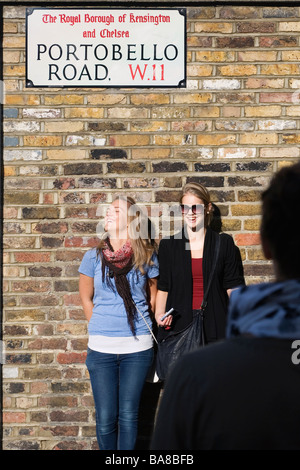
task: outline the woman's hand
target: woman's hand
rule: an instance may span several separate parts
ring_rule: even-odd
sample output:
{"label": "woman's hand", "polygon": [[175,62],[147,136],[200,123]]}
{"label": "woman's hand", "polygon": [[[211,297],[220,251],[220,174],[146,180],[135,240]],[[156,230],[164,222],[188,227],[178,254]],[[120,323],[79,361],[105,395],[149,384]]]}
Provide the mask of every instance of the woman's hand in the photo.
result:
{"label": "woman's hand", "polygon": [[155,316],[156,321],[158,326],[163,327],[168,329],[171,326],[173,318],[172,314],[168,315],[163,321],[161,319],[166,312],[161,312],[163,313],[156,313]]}

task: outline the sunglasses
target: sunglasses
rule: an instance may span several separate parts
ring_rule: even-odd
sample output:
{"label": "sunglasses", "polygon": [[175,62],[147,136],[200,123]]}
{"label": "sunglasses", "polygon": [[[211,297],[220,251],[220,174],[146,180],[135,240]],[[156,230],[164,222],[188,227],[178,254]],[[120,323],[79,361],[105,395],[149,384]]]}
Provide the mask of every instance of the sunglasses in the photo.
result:
{"label": "sunglasses", "polygon": [[191,210],[193,214],[200,214],[204,212],[204,208],[202,204],[195,204],[190,206],[188,205],[181,204],[180,206],[183,214],[186,214]]}

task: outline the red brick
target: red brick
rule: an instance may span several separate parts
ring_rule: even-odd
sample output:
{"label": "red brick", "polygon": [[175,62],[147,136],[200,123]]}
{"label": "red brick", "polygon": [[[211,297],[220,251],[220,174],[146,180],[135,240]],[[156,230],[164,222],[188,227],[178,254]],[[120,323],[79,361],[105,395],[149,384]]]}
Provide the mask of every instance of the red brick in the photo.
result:
{"label": "red brick", "polygon": [[43,338],[40,338],[33,341],[29,342],[28,347],[29,349],[36,350],[63,350],[67,348],[67,340],[63,338],[51,338],[47,339]]}
{"label": "red brick", "polygon": [[258,245],[261,243],[259,234],[251,233],[253,234],[236,234],[234,238],[235,238],[235,241],[238,246]]}
{"label": "red brick", "polygon": [[293,102],[293,93],[289,93],[283,92],[284,93],[279,92],[276,92],[272,93],[260,93],[259,96],[259,101],[262,103],[267,103],[278,102],[289,103]]}
{"label": "red brick", "polygon": [[26,413],[22,412],[4,412],[3,415],[3,422],[6,423],[25,423],[26,421]]}
{"label": "red brick", "polygon": [[86,353],[77,353],[71,352],[69,353],[60,353],[57,355],[57,359],[58,363],[63,364],[67,364],[84,363],[86,359]]}
{"label": "red brick", "polygon": [[14,254],[15,260],[18,263],[28,263],[49,262],[51,259],[51,253],[49,252],[17,252]]}
{"label": "red brick", "polygon": [[67,306],[81,306],[81,302],[79,294],[67,294],[65,295],[64,296],[64,304]]}

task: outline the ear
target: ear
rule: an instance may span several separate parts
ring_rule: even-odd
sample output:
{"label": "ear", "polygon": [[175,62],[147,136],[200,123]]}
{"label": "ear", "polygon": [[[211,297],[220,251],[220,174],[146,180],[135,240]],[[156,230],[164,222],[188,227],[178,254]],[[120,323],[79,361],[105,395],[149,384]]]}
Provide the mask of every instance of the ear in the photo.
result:
{"label": "ear", "polygon": [[207,211],[210,212],[212,212],[213,208],[212,203],[209,203],[207,207]]}
{"label": "ear", "polygon": [[262,238],[261,241],[262,248],[264,255],[267,260],[269,260],[273,259],[273,257],[270,245],[268,241]]}

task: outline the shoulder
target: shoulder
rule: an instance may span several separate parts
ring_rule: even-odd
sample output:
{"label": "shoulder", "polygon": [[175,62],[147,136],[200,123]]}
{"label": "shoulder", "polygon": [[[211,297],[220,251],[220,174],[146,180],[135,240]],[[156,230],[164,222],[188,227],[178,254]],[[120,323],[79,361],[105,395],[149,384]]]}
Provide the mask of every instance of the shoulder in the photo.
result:
{"label": "shoulder", "polygon": [[220,245],[220,250],[221,252],[226,251],[229,249],[227,248],[234,246],[234,241],[231,235],[228,234],[224,232],[217,232],[208,227],[207,230],[205,239],[206,238],[208,245],[214,247],[219,241]]}
{"label": "shoulder", "polygon": [[97,262],[100,262],[100,258],[98,255],[97,250],[96,248],[92,248],[85,252],[85,253],[82,259],[81,265],[96,265]]}
{"label": "shoulder", "polygon": [[99,257],[98,257],[96,248],[94,248],[89,250],[84,254],[79,269],[79,273],[87,275],[91,277],[93,277],[95,273],[96,266],[98,261],[100,261]]}
{"label": "shoulder", "polygon": [[160,240],[159,247],[164,247],[166,248],[171,247],[175,244],[181,244],[184,239],[184,235],[182,231],[181,231],[167,237],[165,237]]}
{"label": "shoulder", "polygon": [[165,245],[163,246],[167,246],[174,241],[174,235],[172,236],[164,237],[160,240],[159,245],[160,246]]}
{"label": "shoulder", "polygon": [[237,247],[233,238],[233,236],[224,232],[220,232],[222,233],[218,234],[220,238],[220,248],[225,252],[230,251],[237,249]]}
{"label": "shoulder", "polygon": [[219,238],[221,246],[222,245],[225,245],[234,243],[233,238],[232,236],[225,232],[218,232],[209,227],[207,229],[207,237],[215,243]]}
{"label": "shoulder", "polygon": [[170,238],[168,237],[164,237],[166,238],[162,238],[159,242],[158,248],[158,252],[160,255],[162,251],[168,250],[168,249],[170,246]]}
{"label": "shoulder", "polygon": [[92,249],[87,250],[84,255],[83,258],[85,258],[87,260],[96,260],[98,257],[97,253],[97,249],[96,248],[92,248]]}
{"label": "shoulder", "polygon": [[156,251],[154,251],[151,257],[150,265],[149,263],[146,267],[145,265],[145,269],[149,278],[153,278],[158,277],[159,273],[159,269],[158,256]]}
{"label": "shoulder", "polygon": [[224,246],[233,245],[235,244],[232,235],[230,235],[224,232],[221,232],[219,235],[221,244],[226,245]]}
{"label": "shoulder", "polygon": [[231,235],[222,232],[220,235],[220,254],[223,258],[224,259],[228,261],[228,263],[240,263],[241,261],[241,254],[239,248],[235,243],[234,239]]}

